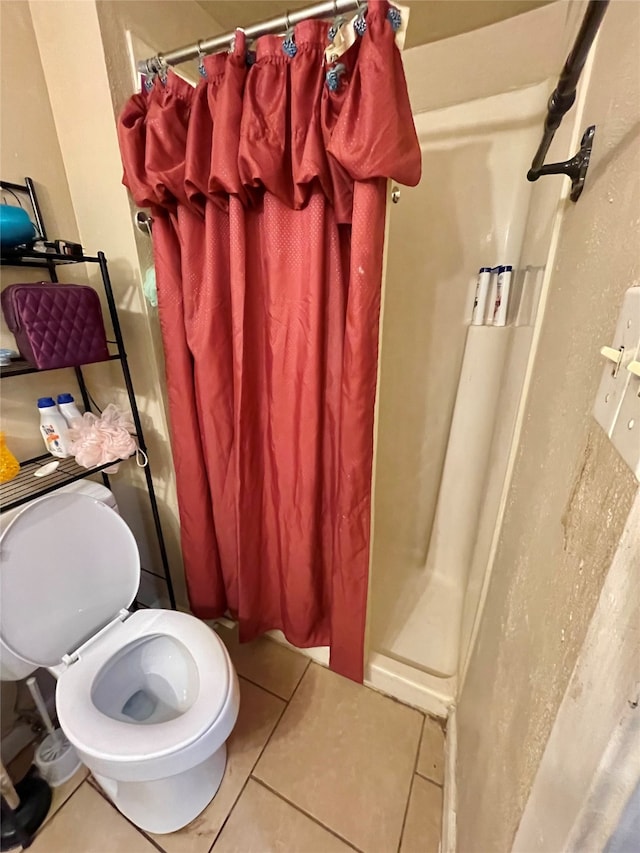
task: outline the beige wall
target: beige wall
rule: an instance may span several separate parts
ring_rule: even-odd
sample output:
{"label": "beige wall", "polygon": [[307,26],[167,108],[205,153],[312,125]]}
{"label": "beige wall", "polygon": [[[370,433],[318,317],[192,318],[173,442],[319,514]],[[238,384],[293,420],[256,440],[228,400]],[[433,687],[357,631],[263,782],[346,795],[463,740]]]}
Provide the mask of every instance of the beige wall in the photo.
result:
{"label": "beige wall", "polygon": [[[1,2],[0,8],[1,51],[0,56],[0,106],[1,110],[0,153],[0,178],[22,184],[26,175],[34,178],[46,226],[50,234],[78,240],[78,229],[52,113],[28,4],[24,2]],[[31,375],[3,381],[0,391],[1,423],[9,446],[20,460],[44,453],[35,401],[37,397],[66,391],[77,392],[73,372],[66,371],[36,375]],[[17,270],[4,267],[1,276],[2,286],[21,281],[37,281],[43,276],[37,271]],[[14,340],[1,317],[0,322],[0,346],[14,348]]]}
{"label": "beige wall", "polygon": [[[183,41],[192,41],[215,28],[215,23],[194,3],[187,0],[180,2],[36,2],[30,5],[50,99],[80,235],[85,246],[94,251],[101,249],[106,253],[148,446],[165,535],[180,603],[186,604],[179,541],[179,526],[164,388],[164,372],[156,311],[145,302],[141,289],[141,278],[151,263],[150,241],[135,230],[132,223],[132,206],[121,182],[122,170],[116,134],[116,114],[134,90],[126,39],[127,28],[148,43],[153,50],[165,49]],[[136,535],[142,551],[143,565],[157,571],[161,570],[142,473],[129,464],[112,482],[120,508]],[[103,403],[111,400],[126,405],[116,371],[89,370],[89,381]],[[91,282],[98,287],[100,279],[92,274]]]}
{"label": "beige wall", "polygon": [[0,166],[2,179],[22,183],[26,174],[39,181],[38,191],[45,221],[50,229],[71,239],[77,239],[78,231],[48,95],[28,3],[17,0],[3,0],[0,6],[1,69],[0,92],[1,97]]}
{"label": "beige wall", "polygon": [[583,645],[554,723],[513,846],[514,853],[547,853],[551,851],[632,851],[638,848],[638,833],[636,825],[635,844],[606,844],[619,825],[622,811],[636,789],[636,808],[640,791],[640,728],[634,698],[638,696],[640,681],[639,628],[640,622],[640,490],[636,496],[603,587]]}
{"label": "beige wall", "polygon": [[[468,32],[405,51],[403,59],[413,112],[430,111],[460,103],[488,97],[500,93],[536,84],[545,79],[557,75],[567,53],[580,16],[580,4],[571,0],[558,0],[550,5],[486,27],[479,31]],[[434,4],[446,9],[460,8],[461,4],[457,2]],[[473,5],[492,6],[491,2]]]}
{"label": "beige wall", "polygon": [[[28,4],[24,2],[1,2],[0,7],[0,102],[1,116],[0,139],[0,178],[22,184],[26,175],[36,180],[45,224],[51,233],[77,240],[78,231],[34,32]],[[75,380],[56,372],[41,376],[33,375],[3,381],[0,391],[0,425],[7,435],[8,445],[21,460],[45,452],[38,428],[39,421],[35,405],[36,397],[69,390],[76,392]],[[15,719],[12,711],[16,694],[16,684],[4,681],[1,686],[1,723],[3,735],[13,727]],[[38,272],[2,268],[1,286],[20,281],[38,281]],[[0,323],[0,340],[3,347],[14,347],[14,341],[2,319]]]}
{"label": "beige wall", "polygon": [[568,203],[560,237],[511,489],[483,619],[458,708],[458,849],[464,853],[509,851],[554,719],[572,671],[638,484],[590,415],[602,367],[597,351],[613,333],[623,291],[640,277],[637,222],[640,205],[640,76],[638,67],[640,23],[640,6],[637,2],[611,3],[600,36],[583,118],[598,127],[587,187],[577,206]]}

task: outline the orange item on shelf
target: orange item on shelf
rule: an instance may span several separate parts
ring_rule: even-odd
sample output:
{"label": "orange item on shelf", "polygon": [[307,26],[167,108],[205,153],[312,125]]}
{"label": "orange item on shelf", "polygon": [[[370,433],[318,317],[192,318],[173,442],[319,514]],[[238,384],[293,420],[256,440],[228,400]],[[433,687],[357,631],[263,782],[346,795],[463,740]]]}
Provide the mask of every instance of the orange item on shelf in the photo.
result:
{"label": "orange item on shelf", "polygon": [[20,470],[20,464],[7,446],[5,438],[5,434],[0,432],[0,484],[5,483],[16,477]]}

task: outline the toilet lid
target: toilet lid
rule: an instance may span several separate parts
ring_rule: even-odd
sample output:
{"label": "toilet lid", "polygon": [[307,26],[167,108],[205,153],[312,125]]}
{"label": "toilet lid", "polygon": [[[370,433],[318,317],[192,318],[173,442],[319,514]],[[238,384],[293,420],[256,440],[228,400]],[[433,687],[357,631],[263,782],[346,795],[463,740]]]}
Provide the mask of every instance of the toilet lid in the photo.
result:
{"label": "toilet lid", "polygon": [[16,516],[0,537],[0,599],[2,611],[0,638],[17,655],[41,666],[53,666],[117,616],[120,610],[129,606],[135,597],[140,577],[139,553],[131,530],[119,515],[100,501],[85,495],[68,493],[49,496],[30,504]]}

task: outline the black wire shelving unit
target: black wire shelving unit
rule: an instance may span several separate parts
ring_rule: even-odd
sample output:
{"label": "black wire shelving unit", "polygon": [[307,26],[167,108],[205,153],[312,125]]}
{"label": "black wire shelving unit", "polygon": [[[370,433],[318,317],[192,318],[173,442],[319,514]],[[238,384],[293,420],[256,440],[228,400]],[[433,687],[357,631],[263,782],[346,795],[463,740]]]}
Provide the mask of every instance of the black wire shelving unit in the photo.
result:
{"label": "black wire shelving unit", "polygon": [[[109,342],[112,351],[107,361],[119,361],[130,405],[139,447],[148,457],[148,453],[128,361],[105,255],[101,251],[95,256],[42,252],[27,248],[14,251],[1,250],[0,266],[43,270],[52,282],[58,282],[57,266],[73,264],[97,264],[100,271],[115,340]],[[99,473],[106,487],[110,488],[109,478],[104,469],[110,467],[114,462],[91,469],[82,468],[71,458],[62,460],[55,471],[43,477],[35,477],[35,470],[53,459],[48,453],[20,463],[22,468],[16,478],[0,486],[0,512],[4,512],[55,491],[63,486]],[[176,610],[176,604],[168,557],[158,509],[158,505],[149,462],[144,469],[148,496],[162,565],[162,574],[145,569],[147,573],[159,578],[165,582],[171,607]],[[26,177],[24,185],[0,180],[0,189],[28,196],[33,212],[36,225],[44,241],[47,237],[33,181]],[[0,378],[5,379],[26,374],[43,372],[21,359],[0,368]],[[82,365],[71,368],[53,368],[58,369],[74,369],[85,411],[92,411],[92,402],[83,374]]]}

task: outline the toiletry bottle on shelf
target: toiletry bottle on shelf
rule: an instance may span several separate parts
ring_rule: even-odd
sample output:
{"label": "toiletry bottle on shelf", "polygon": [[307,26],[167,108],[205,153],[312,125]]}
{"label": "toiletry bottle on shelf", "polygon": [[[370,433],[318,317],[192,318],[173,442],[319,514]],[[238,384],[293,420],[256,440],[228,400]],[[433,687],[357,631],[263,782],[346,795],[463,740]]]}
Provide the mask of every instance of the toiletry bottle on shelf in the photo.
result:
{"label": "toiletry bottle on shelf", "polygon": [[479,269],[477,280],[474,303],[472,312],[471,325],[483,325],[485,321],[485,317],[491,277],[491,267],[483,267]]}
{"label": "toiletry bottle on shelf", "polygon": [[0,431],[0,484],[5,483],[13,479],[19,472],[20,468],[20,464],[7,446],[4,433]]}
{"label": "toiletry bottle on shelf", "polygon": [[68,428],[66,421],[51,397],[38,398],[37,404],[40,414],[40,429],[47,451],[56,458],[67,458],[69,454],[66,441],[64,437]]}
{"label": "toiletry bottle on shelf", "polygon": [[512,273],[513,267],[509,265],[499,267],[498,272],[496,298],[494,307],[493,326],[506,326],[507,315],[511,284]]}
{"label": "toiletry bottle on shelf", "polygon": [[58,395],[57,400],[58,408],[65,420],[68,426],[71,426],[71,421],[76,418],[82,418],[82,414],[76,406],[73,396],[69,393],[65,393]]}
{"label": "toiletry bottle on shelf", "polygon": [[495,307],[495,303],[497,298],[498,278],[498,273],[499,267],[495,267],[491,269],[490,278],[490,282],[488,288],[488,292],[484,322],[485,325],[493,325],[494,321]]}

